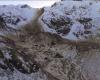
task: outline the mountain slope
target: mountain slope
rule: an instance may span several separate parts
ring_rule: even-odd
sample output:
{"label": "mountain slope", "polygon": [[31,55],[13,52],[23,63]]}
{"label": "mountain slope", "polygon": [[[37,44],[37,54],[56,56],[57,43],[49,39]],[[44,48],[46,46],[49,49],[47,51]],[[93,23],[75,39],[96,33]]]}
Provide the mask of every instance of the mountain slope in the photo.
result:
{"label": "mountain slope", "polygon": [[44,8],[44,12],[42,16],[41,17],[41,23],[45,25],[43,25],[44,31],[57,34],[58,35],[62,37],[63,38],[75,41],[80,41],[88,39],[90,36],[91,35],[95,35],[95,31],[98,30],[99,30],[100,27],[97,25],[100,25],[98,21],[100,20],[100,5],[99,7],[100,3],[99,2],[91,1],[75,1],[77,2],[71,1],[63,1],[59,3],[55,3],[52,7]]}
{"label": "mountain slope", "polygon": [[[100,65],[100,58],[99,60],[100,46],[99,41],[100,39],[99,34],[100,22],[99,24],[100,16],[100,6],[99,8],[100,3],[99,2],[89,1],[85,2],[85,1],[80,2],[80,1],[63,1],[56,3],[50,7],[46,7],[41,9],[33,9],[26,5],[22,5],[14,6],[10,5],[6,6],[7,5],[0,6],[1,13],[0,34],[0,80],[100,80],[100,69],[99,71]],[[96,42],[96,43],[92,41],[93,40],[97,41]]]}

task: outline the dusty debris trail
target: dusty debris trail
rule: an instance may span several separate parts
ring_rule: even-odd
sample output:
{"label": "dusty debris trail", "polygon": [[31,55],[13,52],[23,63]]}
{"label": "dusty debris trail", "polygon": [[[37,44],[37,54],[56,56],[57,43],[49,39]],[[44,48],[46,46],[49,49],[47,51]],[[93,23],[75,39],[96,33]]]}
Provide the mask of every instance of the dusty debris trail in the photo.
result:
{"label": "dusty debris trail", "polygon": [[[92,66],[88,66],[88,64],[95,65],[97,64],[97,62],[93,63],[90,61],[94,59],[95,60],[99,58],[96,58],[96,55],[100,56],[98,55],[100,54],[95,54],[93,53],[98,53],[99,48],[100,49],[95,43],[83,42],[76,42],[68,41],[63,39],[57,35],[54,35],[49,33],[39,32],[40,33],[36,33],[25,35],[25,37],[22,41],[21,38],[23,37],[16,38],[18,39],[12,37],[16,37],[11,35],[8,39],[3,37],[3,41],[5,41],[9,40],[7,43],[8,47],[10,47],[18,51],[18,52],[16,56],[20,55],[19,56],[24,60],[30,62],[34,64],[35,63],[39,66],[37,67],[34,68],[38,70],[38,67],[39,67],[40,71],[41,69],[43,73],[47,75],[48,79],[57,80],[90,80],[87,78],[92,78],[90,77],[92,76],[88,77],[87,76],[86,74],[90,74],[86,71],[89,69],[87,68]],[[9,42],[13,42],[14,44],[14,45],[10,43]],[[15,65],[14,65],[15,67],[17,66]],[[98,65],[97,68],[99,68]],[[27,67],[28,68],[30,69],[31,68]],[[88,62],[87,60],[88,58]],[[20,67],[19,65],[18,67]],[[31,73],[30,71],[29,73]],[[93,56],[95,57],[92,57]],[[84,70],[85,69],[87,70]]]}

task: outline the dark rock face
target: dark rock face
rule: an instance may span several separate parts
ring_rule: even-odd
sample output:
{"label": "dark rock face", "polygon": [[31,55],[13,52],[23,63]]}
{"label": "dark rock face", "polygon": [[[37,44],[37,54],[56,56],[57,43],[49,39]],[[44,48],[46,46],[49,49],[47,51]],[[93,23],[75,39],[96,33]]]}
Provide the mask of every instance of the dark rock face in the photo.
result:
{"label": "dark rock face", "polygon": [[[42,18],[43,22],[44,22],[50,27],[48,28],[55,29],[56,30],[58,34],[66,34],[70,32],[70,26],[73,24],[71,19],[67,17],[63,16],[61,16],[57,18],[55,17],[51,18],[50,23],[46,22],[44,18]],[[56,16],[55,14],[54,16]],[[53,14],[52,13],[52,15],[53,15]]]}
{"label": "dark rock face", "polygon": [[69,19],[71,18],[65,17],[67,18],[63,17],[59,17],[61,18],[55,20],[55,18],[51,19],[50,23],[51,23],[52,26],[56,26],[54,27],[56,31],[57,29],[57,32],[58,34],[63,33],[61,34],[66,34],[70,32],[70,27],[72,24],[71,20]]}
{"label": "dark rock face", "polygon": [[82,18],[78,20],[81,24],[87,23],[93,20],[90,18]]}
{"label": "dark rock face", "polygon": [[13,28],[8,26],[7,23],[10,23],[14,25],[18,25],[16,24],[21,20],[17,18],[16,21],[10,21],[13,19],[8,19],[6,16],[4,19],[4,17],[0,15],[0,31],[9,31],[7,32],[12,31],[17,31],[17,30]]}
{"label": "dark rock face", "polygon": [[[0,63],[0,67],[3,69],[11,69],[9,70],[14,71],[14,68],[23,73],[28,73],[28,74],[36,72],[39,70],[39,66],[35,61],[33,62],[29,61],[31,60],[27,58],[27,54],[26,56],[25,53],[22,52],[20,53],[14,49],[11,49],[7,48],[7,49],[1,50],[0,51],[0,60],[1,58],[3,63]],[[5,52],[4,50],[5,50],[7,51]]]}
{"label": "dark rock face", "polygon": [[21,18],[17,16],[13,16],[12,13],[9,12],[10,15],[8,15],[4,13],[0,15],[1,16],[0,20],[2,20],[0,21],[6,24],[6,25],[9,24],[16,25],[14,26],[19,25],[17,24],[21,21],[25,21],[26,19]]}
{"label": "dark rock face", "polygon": [[0,18],[0,29],[6,28],[7,26],[5,21],[3,17],[1,15]]}
{"label": "dark rock face", "polygon": [[27,8],[28,6],[28,8],[30,7],[26,4],[24,5],[22,5],[21,8]]}

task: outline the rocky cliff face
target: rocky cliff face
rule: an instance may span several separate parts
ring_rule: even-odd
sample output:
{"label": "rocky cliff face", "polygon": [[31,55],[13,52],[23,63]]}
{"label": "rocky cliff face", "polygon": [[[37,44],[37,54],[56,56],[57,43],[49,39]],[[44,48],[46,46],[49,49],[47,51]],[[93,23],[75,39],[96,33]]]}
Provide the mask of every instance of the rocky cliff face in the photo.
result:
{"label": "rocky cliff face", "polygon": [[[0,80],[100,80],[100,72],[99,68],[100,62],[99,56],[100,50],[99,34],[100,22],[99,24],[100,16],[100,6],[99,8],[100,3],[98,2],[89,1],[85,2],[63,1],[62,2],[56,3],[50,7],[41,9],[34,9],[30,8],[26,5],[22,6],[13,6],[9,9],[11,6],[1,6],[0,10],[4,10],[0,13],[5,15],[1,15],[1,21],[0,26],[1,24],[0,39]],[[16,12],[19,14],[12,12],[12,9]],[[8,20],[7,14],[11,18]],[[8,11],[6,13],[6,7],[8,8]],[[23,21],[23,18],[25,18],[25,21]],[[11,21],[9,24],[9,20]],[[6,18],[3,17],[6,16]],[[15,23],[17,24],[12,24]]]}

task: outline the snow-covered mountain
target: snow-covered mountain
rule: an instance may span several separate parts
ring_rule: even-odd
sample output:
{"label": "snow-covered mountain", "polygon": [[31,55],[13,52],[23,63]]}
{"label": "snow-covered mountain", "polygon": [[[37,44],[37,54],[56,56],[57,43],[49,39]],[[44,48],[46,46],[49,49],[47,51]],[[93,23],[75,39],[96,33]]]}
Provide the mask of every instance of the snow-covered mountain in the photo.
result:
{"label": "snow-covered mountain", "polygon": [[[46,7],[41,9],[34,9],[26,5],[20,5],[16,6],[12,5],[1,5],[0,8],[0,80],[100,80],[100,40],[100,2],[98,1],[84,1],[86,0],[78,1],[73,1],[63,0],[61,1],[56,3],[50,7]],[[94,39],[95,39],[96,43],[90,41]],[[78,42],[80,41],[85,41],[83,42]]]}
{"label": "snow-covered mountain", "polygon": [[46,32],[54,33],[62,37],[63,38],[71,40],[83,40],[88,39],[90,35],[94,35],[94,33],[95,31],[100,29],[100,28],[99,24],[100,25],[98,21],[100,21],[100,2],[90,1],[65,1],[67,0],[63,1],[59,3],[55,3],[55,4],[51,6],[53,7],[44,8],[44,12],[41,18],[42,23],[44,24],[43,27]]}

